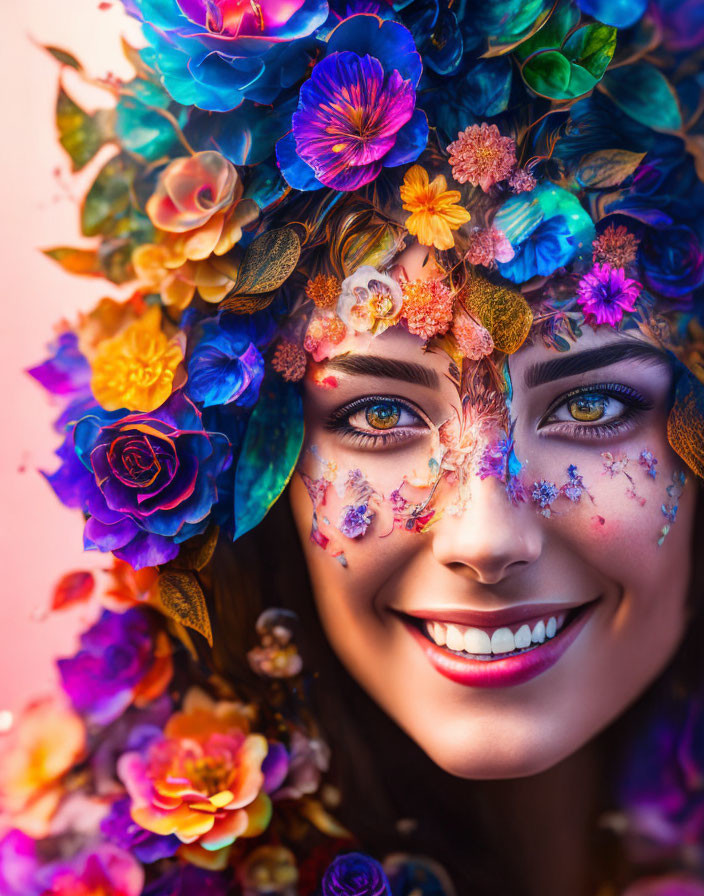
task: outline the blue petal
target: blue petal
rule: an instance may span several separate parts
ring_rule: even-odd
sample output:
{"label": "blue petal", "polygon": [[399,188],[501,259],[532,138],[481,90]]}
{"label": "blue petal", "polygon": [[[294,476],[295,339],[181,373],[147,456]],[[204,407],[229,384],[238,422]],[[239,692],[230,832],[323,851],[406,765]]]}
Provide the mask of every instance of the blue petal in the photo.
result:
{"label": "blue petal", "polygon": [[290,187],[303,191],[317,190],[323,186],[315,176],[312,168],[298,156],[295,140],[292,131],[278,141],[276,145],[276,151],[277,163],[284,178]]}
{"label": "blue petal", "polygon": [[383,159],[383,167],[391,167],[406,164],[416,160],[425,148],[427,144],[429,128],[426,113],[417,108],[412,117],[400,130],[397,135],[395,145],[386,155]]}
{"label": "blue petal", "polygon": [[417,85],[422,71],[422,62],[410,31],[402,25],[393,21],[382,21],[377,16],[363,14],[352,16],[341,23],[331,34],[328,43],[327,54],[349,50],[363,56],[367,54],[381,60],[386,72],[396,69],[406,79]]}
{"label": "blue petal", "polygon": [[582,11],[592,16],[604,24],[620,28],[626,28],[636,23],[643,15],[647,7],[647,0],[576,0],[577,4]]}

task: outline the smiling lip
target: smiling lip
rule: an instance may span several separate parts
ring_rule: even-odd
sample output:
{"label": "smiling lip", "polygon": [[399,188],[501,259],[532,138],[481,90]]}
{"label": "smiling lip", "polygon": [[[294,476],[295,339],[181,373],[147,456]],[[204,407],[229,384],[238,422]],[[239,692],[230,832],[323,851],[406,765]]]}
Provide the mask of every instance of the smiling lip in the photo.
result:
{"label": "smiling lip", "polygon": [[[492,615],[489,611],[472,613],[468,610],[460,620],[460,610],[453,614],[452,620],[444,614],[422,615],[414,612],[413,616],[470,625],[465,619],[482,620],[500,618],[504,621],[517,622],[536,615],[536,608],[550,606],[552,614],[578,606],[582,607],[574,619],[563,627],[553,638],[513,656],[491,660],[476,660],[456,654],[435,644],[420,631],[407,617],[402,621],[433,667],[444,676],[457,683],[478,687],[502,687],[520,684],[535,677],[555,664],[586,625],[599,601],[595,600],[587,604],[577,605],[537,604],[505,611]],[[524,617],[519,617],[516,612],[520,608]]]}

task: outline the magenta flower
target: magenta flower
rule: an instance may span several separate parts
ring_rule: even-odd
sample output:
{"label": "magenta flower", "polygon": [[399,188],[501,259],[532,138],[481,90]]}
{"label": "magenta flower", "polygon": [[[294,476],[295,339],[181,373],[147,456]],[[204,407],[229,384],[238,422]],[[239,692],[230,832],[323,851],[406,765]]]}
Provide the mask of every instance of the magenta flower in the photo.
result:
{"label": "magenta flower", "polygon": [[615,269],[605,264],[597,264],[580,281],[577,299],[585,315],[593,318],[597,324],[617,325],[622,319],[625,311],[632,312],[636,300],[640,294],[641,284],[636,281],[626,277],[623,268]]}

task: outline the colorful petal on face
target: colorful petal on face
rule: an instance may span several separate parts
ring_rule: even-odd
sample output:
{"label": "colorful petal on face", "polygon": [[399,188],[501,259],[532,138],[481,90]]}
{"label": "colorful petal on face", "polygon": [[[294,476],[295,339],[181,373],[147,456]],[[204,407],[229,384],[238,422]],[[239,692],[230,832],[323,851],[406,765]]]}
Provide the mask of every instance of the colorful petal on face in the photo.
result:
{"label": "colorful petal on face", "polygon": [[[316,66],[311,77],[302,87],[299,108],[293,117],[293,132],[299,155],[314,171],[319,180],[328,186],[338,189],[353,189],[373,179],[379,172],[379,162],[394,146],[399,130],[412,118],[415,102],[415,91],[410,81],[404,81],[396,69],[386,76],[381,61],[371,56],[361,57],[351,52],[334,53]],[[349,168],[364,169],[350,176]]]}

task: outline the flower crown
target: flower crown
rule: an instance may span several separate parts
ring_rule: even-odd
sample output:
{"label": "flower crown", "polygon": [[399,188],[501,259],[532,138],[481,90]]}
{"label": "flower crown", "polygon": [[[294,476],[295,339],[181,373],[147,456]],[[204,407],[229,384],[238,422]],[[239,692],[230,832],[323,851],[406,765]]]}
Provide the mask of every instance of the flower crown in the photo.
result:
{"label": "flower crown", "polygon": [[[127,12],[142,22],[144,48],[124,47],[136,74],[129,82],[98,81],[116,99],[116,109],[87,113],[60,87],[57,105],[58,133],[76,171],[86,167],[105,143],[117,150],[97,173],[81,207],[81,229],[94,248],[55,247],[46,253],[69,272],[135,286],[129,300],[105,299],[58,332],[48,360],[29,371],[61,403],[59,467],[46,477],[61,501],[85,514],[84,546],[116,556],[107,610],[83,639],[80,653],[60,668],[72,711],[35,706],[27,724],[37,738],[56,730],[64,751],[41,781],[42,805],[16,793],[14,839],[3,847],[37,864],[28,835],[46,837],[63,788],[88,751],[86,726],[117,725],[129,704],[139,717],[141,735],[121,740],[118,776],[127,795],[112,804],[102,832],[120,847],[82,853],[70,868],[59,863],[42,872],[58,894],[61,880],[97,882],[109,892],[138,896],[144,882],[143,866],[176,856],[194,864],[177,880],[170,871],[145,893],[227,892],[220,874],[237,853],[241,891],[255,894],[261,875],[290,874],[291,851],[270,845],[247,853],[241,842],[267,832],[274,800],[300,800],[301,814],[336,842],[348,835],[312,796],[327,761],[324,745],[297,723],[278,741],[281,723],[236,700],[223,681],[214,683],[220,701],[189,689],[175,714],[165,691],[173,675],[170,642],[154,619],[164,613],[181,643],[195,650],[184,625],[213,641],[200,574],[211,558],[219,530],[236,539],[258,525],[287,485],[304,440],[299,383],[309,363],[344,351],[349,338],[399,325],[426,341],[443,337],[459,363],[517,350],[532,330],[555,350],[566,351],[585,325],[643,329],[669,353],[677,371],[676,397],[668,422],[669,441],[693,471],[704,476],[704,199],[700,76],[695,63],[704,41],[694,4],[672,0],[499,0],[495,2],[348,0],[122,0]],[[288,622],[264,617],[250,661],[261,675],[295,681],[301,670]],[[345,893],[345,875],[367,874],[375,892],[408,893],[419,877],[354,856],[327,872],[324,893]],[[427,248],[436,276],[411,281],[394,268],[401,250],[415,242]],[[63,583],[56,605],[83,599],[91,587],[81,576]],[[120,643],[130,660],[117,677],[104,648]],[[78,60],[63,50],[48,48],[61,65],[88,79]],[[245,769],[236,782],[207,778],[215,766]],[[195,749],[202,762],[202,776],[183,774]],[[33,892],[25,877],[10,894]],[[112,686],[90,690],[90,677]]]}

